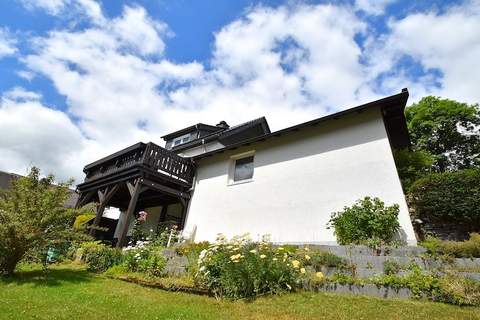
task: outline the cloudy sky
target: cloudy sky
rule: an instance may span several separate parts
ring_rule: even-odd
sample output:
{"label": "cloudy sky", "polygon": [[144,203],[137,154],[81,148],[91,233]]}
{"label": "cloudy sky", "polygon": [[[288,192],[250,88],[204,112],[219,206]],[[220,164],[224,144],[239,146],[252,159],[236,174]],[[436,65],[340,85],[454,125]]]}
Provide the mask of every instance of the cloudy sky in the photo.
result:
{"label": "cloudy sky", "polygon": [[410,103],[431,94],[473,103],[480,102],[480,1],[431,1],[385,0],[317,1],[185,0],[106,1],[82,0],[5,0],[0,2],[0,170],[24,174],[29,166],[36,165],[62,179],[73,177],[79,182],[83,179],[82,169],[85,164],[139,141],[150,141],[163,145],[160,135],[199,122],[217,124],[221,119],[233,124],[266,115],[273,131],[395,93],[407,86],[411,94]]}

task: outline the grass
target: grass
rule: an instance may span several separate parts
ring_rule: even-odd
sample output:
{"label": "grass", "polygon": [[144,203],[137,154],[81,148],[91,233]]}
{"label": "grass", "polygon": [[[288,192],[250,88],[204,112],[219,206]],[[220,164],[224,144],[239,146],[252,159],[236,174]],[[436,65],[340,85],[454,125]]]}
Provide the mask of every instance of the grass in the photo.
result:
{"label": "grass", "polygon": [[480,308],[464,308],[438,303],[404,300],[386,300],[375,298],[359,297],[317,293],[299,293],[273,297],[260,298],[253,302],[235,301],[218,301],[209,297],[190,294],[164,291],[91,274],[79,266],[66,265],[54,267],[45,275],[39,268],[31,268],[20,272],[14,277],[0,280],[0,319],[221,319],[401,319],[480,319]]}

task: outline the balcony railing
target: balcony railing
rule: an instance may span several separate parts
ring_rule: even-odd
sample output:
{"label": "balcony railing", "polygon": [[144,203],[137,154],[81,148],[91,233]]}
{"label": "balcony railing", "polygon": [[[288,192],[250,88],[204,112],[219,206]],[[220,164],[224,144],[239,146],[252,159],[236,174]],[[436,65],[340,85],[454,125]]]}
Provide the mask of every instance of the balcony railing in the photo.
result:
{"label": "balcony railing", "polygon": [[86,176],[84,183],[90,182],[99,179],[134,168],[145,168],[150,169],[160,174],[186,183],[192,185],[195,172],[195,167],[193,162],[189,159],[184,158],[155,144],[151,143],[139,143],[88,165],[84,169]]}

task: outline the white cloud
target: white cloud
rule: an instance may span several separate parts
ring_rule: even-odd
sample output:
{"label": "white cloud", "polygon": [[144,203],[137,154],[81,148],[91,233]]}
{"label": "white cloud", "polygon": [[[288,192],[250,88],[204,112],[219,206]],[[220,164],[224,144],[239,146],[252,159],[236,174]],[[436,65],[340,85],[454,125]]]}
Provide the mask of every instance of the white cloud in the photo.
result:
{"label": "white cloud", "polygon": [[14,54],[17,50],[15,46],[16,42],[17,41],[13,38],[8,30],[0,27],[0,59],[5,56],[6,56]]}
{"label": "white cloud", "polygon": [[[480,102],[480,92],[477,87],[480,82],[480,75],[475,68],[480,57],[480,0],[466,3],[460,6],[452,7],[444,13],[427,12],[411,14],[400,20],[391,20],[389,26],[391,33],[384,37],[383,41],[379,41],[372,50],[371,57],[371,71],[373,76],[383,73],[389,73],[385,81],[393,81],[401,77],[402,70],[398,67],[398,63],[402,58],[409,57],[419,64],[426,70],[435,70],[441,74],[441,79],[433,79],[429,76],[418,79],[406,78],[405,85],[421,87],[414,93],[418,97],[425,94],[435,94],[473,103]],[[434,83],[439,81],[439,85]]]}
{"label": "white cloud", "polygon": [[16,88],[2,95],[0,102],[0,141],[0,167],[12,172],[25,173],[28,167],[35,165],[41,167],[45,173],[54,172],[62,179],[67,179],[72,176],[79,178],[81,176],[77,162],[77,157],[83,154],[88,147],[78,128],[74,125],[65,113],[47,108],[39,102],[40,95],[36,93],[27,91],[22,88]]}
{"label": "white cloud", "polygon": [[42,95],[36,92],[28,91],[22,87],[14,87],[14,88],[6,92],[2,95],[2,99],[5,99],[3,100],[9,102],[28,101],[37,101],[41,99]]}
{"label": "white cloud", "polygon": [[[252,8],[241,18],[225,26],[215,34],[213,57],[208,69],[198,62],[174,63],[165,57],[165,39],[172,34],[163,22],[152,19],[141,6],[126,6],[119,17],[111,18],[104,16],[100,4],[91,0],[65,0],[76,5],[81,14],[91,20],[88,28],[77,31],[70,29],[52,31],[46,36],[33,39],[33,53],[23,58],[28,71],[40,74],[51,80],[58,93],[66,97],[68,109],[64,112],[51,109],[41,103],[41,96],[20,88],[4,93],[0,113],[2,129],[20,133],[0,143],[0,168],[13,171],[33,163],[58,172],[61,177],[82,177],[81,169],[85,164],[138,141],[152,141],[162,145],[161,134],[198,122],[215,123],[221,120],[234,124],[265,115],[274,130],[400,91],[404,87],[408,87],[416,99],[422,95],[434,93],[463,100],[480,101],[479,91],[475,87],[480,80],[473,67],[480,56],[478,2],[450,9],[443,13],[416,13],[399,20],[390,20],[388,33],[376,38],[368,34],[369,26],[354,12],[361,9],[372,14],[380,14],[387,4],[373,8],[358,0],[357,7],[348,6],[299,4],[274,8],[260,6]],[[423,66],[440,70],[443,79],[428,74],[415,79],[398,64],[405,54]],[[359,34],[369,39],[363,49],[354,39]]]}
{"label": "white cloud", "polygon": [[31,81],[35,76],[36,75],[32,72],[25,70],[21,70],[16,72],[18,76],[26,80]]}
{"label": "white cloud", "polygon": [[354,5],[356,9],[364,12],[371,15],[379,15],[383,14],[387,6],[396,1],[397,0],[355,0],[355,4]]}
{"label": "white cloud", "polygon": [[54,15],[58,14],[62,11],[64,7],[69,1],[67,0],[20,0],[24,7],[30,10],[38,9],[42,9],[49,13],[50,14]]}

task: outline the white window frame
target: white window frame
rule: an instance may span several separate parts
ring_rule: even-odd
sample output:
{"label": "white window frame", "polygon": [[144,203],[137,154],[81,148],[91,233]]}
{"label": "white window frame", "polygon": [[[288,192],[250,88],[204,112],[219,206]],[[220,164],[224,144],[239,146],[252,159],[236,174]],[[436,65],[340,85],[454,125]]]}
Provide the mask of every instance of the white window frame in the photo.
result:
{"label": "white window frame", "polygon": [[[190,133],[174,138],[172,141],[172,147],[178,146],[188,142],[190,141],[190,137],[191,133]],[[183,140],[188,137],[189,138],[188,141],[183,142]],[[176,142],[179,141],[179,142],[177,145]]]}
{"label": "white window frame", "polygon": [[[229,160],[228,171],[228,176],[227,185],[230,186],[247,183],[253,182],[254,181],[255,173],[255,150],[250,150],[252,151],[245,152],[231,156]],[[252,177],[253,178],[236,181],[234,181],[235,167],[236,161],[240,159],[246,158],[248,157],[253,157],[253,172]]]}

